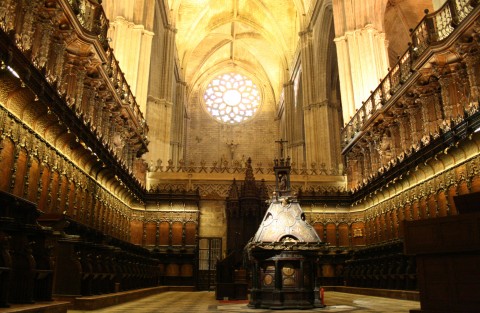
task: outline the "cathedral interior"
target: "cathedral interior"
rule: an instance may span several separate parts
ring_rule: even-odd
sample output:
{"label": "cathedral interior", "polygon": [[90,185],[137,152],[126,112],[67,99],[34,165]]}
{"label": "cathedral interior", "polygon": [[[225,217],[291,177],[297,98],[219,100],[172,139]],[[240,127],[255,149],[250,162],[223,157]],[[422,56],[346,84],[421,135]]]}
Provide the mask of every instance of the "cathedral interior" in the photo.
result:
{"label": "cathedral interior", "polygon": [[[250,306],[276,309],[321,307],[323,289],[419,301],[421,308],[410,312],[477,312],[480,301],[480,1],[471,0],[0,0],[0,307],[14,309],[17,305],[63,301],[62,308],[31,312],[64,312],[68,309],[92,309],[82,300],[96,296],[145,295],[169,290],[214,291],[217,299],[250,299]],[[268,239],[250,240],[263,226]],[[304,227],[312,240],[301,241]],[[104,300],[93,307],[114,304]],[[273,219],[277,226],[266,228]]]}

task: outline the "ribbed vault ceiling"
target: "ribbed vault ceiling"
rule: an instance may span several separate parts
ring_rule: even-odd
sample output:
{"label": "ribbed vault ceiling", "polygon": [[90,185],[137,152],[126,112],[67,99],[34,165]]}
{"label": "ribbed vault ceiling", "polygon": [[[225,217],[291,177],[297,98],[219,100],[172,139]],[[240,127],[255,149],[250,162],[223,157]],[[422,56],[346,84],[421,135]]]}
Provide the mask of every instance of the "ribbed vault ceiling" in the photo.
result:
{"label": "ribbed vault ceiling", "polygon": [[177,30],[176,43],[181,66],[187,82],[192,85],[205,83],[205,80],[223,71],[232,70],[242,71],[254,76],[273,89],[274,93],[278,95],[297,47],[298,35],[300,22],[298,17],[304,17],[305,1],[283,0],[172,0],[170,5],[174,26]]}

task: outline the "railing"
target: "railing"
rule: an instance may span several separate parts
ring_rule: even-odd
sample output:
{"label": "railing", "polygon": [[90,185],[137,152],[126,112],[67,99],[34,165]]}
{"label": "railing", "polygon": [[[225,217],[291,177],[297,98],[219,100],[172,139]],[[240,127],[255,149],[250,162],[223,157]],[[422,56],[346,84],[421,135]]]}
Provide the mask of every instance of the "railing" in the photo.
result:
{"label": "railing", "polygon": [[448,0],[440,9],[435,12],[430,14],[426,10],[426,15],[415,29],[411,33],[411,43],[408,50],[404,54],[372,93],[342,130],[341,136],[343,149],[349,146],[371,120],[375,116],[384,108],[392,97],[407,81],[411,77],[414,70],[414,63],[430,46],[447,38],[454,30],[473,10],[480,3],[475,0]]}
{"label": "railing", "polygon": [[119,64],[114,55],[113,50],[109,47],[107,34],[109,27],[109,22],[104,11],[102,6],[95,0],[67,0],[73,12],[84,29],[96,35],[98,40],[105,50],[106,58],[103,62],[103,68],[114,88],[118,97],[121,99],[122,104],[130,109],[130,113],[133,115],[132,119],[136,122],[136,126],[140,129],[139,133],[145,142],[147,141],[145,137],[147,132],[147,128],[145,119],[139,107],[128,83],[125,78],[124,74],[121,70]]}
{"label": "railing", "polygon": [[[0,29],[8,35],[16,46],[39,71],[45,73],[46,82],[55,89],[73,113],[108,151],[123,169],[132,176],[135,171],[135,157],[147,152],[147,136],[148,128],[144,117],[112,51],[108,44],[107,32],[110,25],[102,7],[97,0],[60,0],[56,1],[30,0],[1,0],[0,5]],[[82,144],[93,153],[95,148]],[[24,82],[26,77],[20,77]]]}

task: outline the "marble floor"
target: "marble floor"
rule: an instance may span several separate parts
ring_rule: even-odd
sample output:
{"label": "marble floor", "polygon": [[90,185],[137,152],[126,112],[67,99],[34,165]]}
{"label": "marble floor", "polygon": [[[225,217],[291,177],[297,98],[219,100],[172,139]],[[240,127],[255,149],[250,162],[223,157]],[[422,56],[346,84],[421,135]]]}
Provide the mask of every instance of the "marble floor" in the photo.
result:
{"label": "marble floor", "polygon": [[196,313],[219,312],[228,313],[247,312],[264,313],[268,312],[287,313],[326,312],[354,312],[356,313],[371,312],[408,313],[411,309],[420,309],[419,302],[368,296],[329,291],[325,292],[325,303],[327,307],[322,309],[302,310],[278,310],[274,311],[262,309],[248,309],[246,301],[233,301],[227,302],[215,300],[215,292],[201,291],[199,292],[167,292],[119,305],[99,310],[89,311],[69,310],[68,313],[81,313],[85,312],[98,313],[158,313],[163,312]]}

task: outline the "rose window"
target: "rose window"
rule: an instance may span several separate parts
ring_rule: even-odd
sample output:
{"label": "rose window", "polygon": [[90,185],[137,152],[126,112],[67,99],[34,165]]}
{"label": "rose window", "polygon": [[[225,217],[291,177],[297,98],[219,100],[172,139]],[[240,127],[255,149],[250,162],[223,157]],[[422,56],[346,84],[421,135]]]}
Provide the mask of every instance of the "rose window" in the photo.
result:
{"label": "rose window", "polygon": [[215,119],[223,123],[232,124],[240,123],[248,120],[253,117],[259,107],[261,98],[260,93],[256,85],[250,79],[243,75],[236,73],[227,73],[214,78],[208,85],[204,94],[204,99],[207,110]]}

